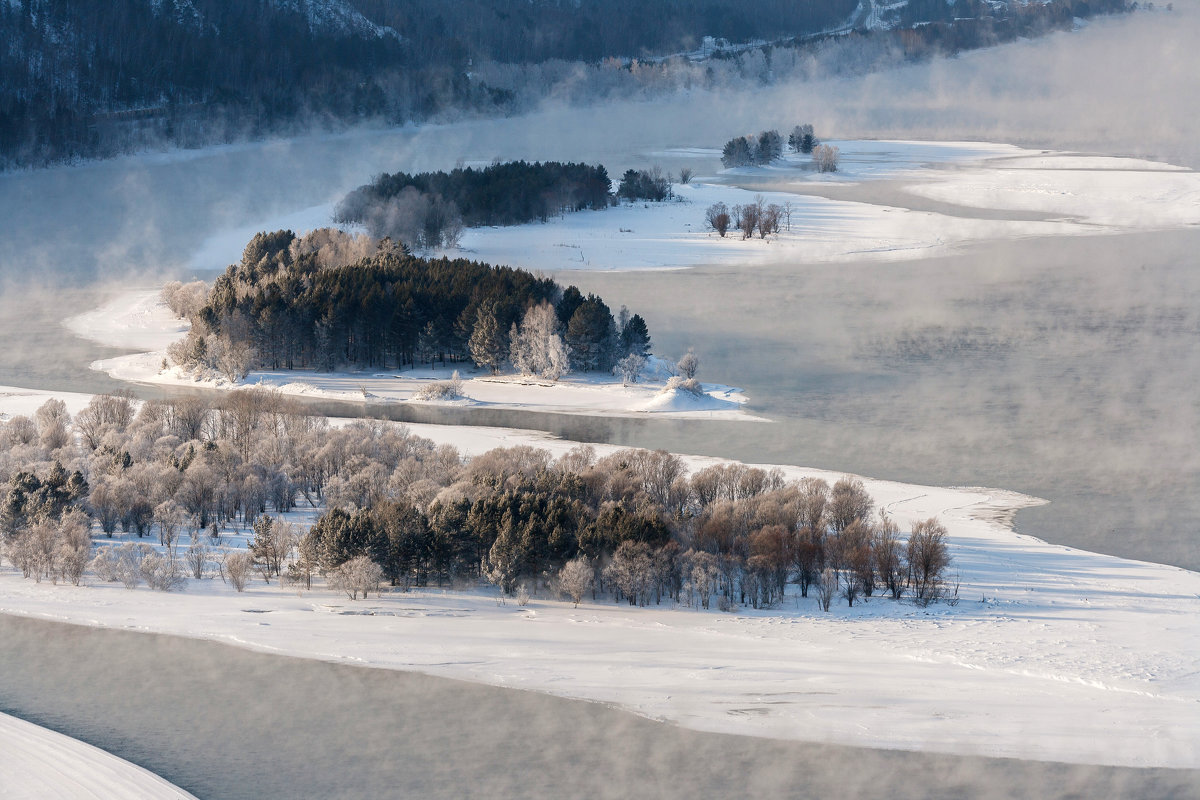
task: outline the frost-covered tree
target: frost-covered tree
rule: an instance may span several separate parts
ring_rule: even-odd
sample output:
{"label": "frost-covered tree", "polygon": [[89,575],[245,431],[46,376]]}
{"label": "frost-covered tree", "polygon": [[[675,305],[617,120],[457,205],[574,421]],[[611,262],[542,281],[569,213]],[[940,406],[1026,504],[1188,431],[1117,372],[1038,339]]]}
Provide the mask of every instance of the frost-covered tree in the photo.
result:
{"label": "frost-covered tree", "polygon": [[560,589],[570,597],[576,608],[586,593],[591,590],[594,584],[594,569],[585,557],[581,555],[566,563],[559,572],[558,579]]}
{"label": "frost-covered tree", "polygon": [[824,173],[833,172],[837,171],[839,162],[840,152],[839,148],[828,145],[817,145],[812,152],[813,162],[819,172]]}
{"label": "frost-covered tree", "polygon": [[617,363],[617,367],[622,377],[623,384],[628,385],[633,383],[637,383],[645,366],[646,360],[643,356],[632,353],[623,358]]}
{"label": "frost-covered tree", "polygon": [[788,142],[789,146],[797,153],[810,154],[819,143],[814,134],[814,130],[812,124],[802,124],[794,127],[789,137]]}
{"label": "frost-covered tree", "polygon": [[181,529],[186,522],[188,515],[186,510],[172,498],[158,504],[154,509],[153,518],[159,529],[159,543],[166,547],[170,558],[174,561],[177,540]]}
{"label": "frost-covered tree", "polygon": [[681,376],[688,380],[694,379],[698,371],[700,363],[700,359],[693,349],[689,348],[687,352],[679,360],[676,365]]}
{"label": "frost-covered tree", "polygon": [[332,570],[328,580],[330,588],[345,592],[350,600],[357,600],[360,593],[365,600],[371,591],[378,593],[383,577],[383,568],[366,556],[362,555],[349,560]]}
{"label": "frost-covered tree", "polygon": [[524,374],[535,375],[552,380],[557,380],[569,370],[569,354],[567,346],[562,337],[561,324],[553,306],[544,302],[527,310],[519,328],[511,338],[510,359],[514,367]]}

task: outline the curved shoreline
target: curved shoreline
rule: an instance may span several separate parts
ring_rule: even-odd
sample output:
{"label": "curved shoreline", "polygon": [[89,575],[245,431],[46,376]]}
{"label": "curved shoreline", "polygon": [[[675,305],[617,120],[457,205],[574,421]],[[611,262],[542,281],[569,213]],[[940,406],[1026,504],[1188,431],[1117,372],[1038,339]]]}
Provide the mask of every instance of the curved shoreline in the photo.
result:
{"label": "curved shoreline", "polygon": [[195,800],[194,796],[147,770],[94,746],[0,711],[0,751],[5,755],[0,760],[0,794],[7,800],[20,800],[53,797],[59,800],[138,800],[164,800],[171,798]]}
{"label": "curved shoreline", "polygon": [[[184,593],[152,595],[102,584],[76,587],[35,584],[5,568],[0,576],[0,613],[217,641],[261,652],[427,674],[599,702],[695,730],[795,741],[1118,766],[1200,768],[1200,679],[1192,668],[1200,649],[1200,632],[1179,622],[1200,610],[1200,574],[1053,545],[1012,531],[1006,522],[1014,511],[1042,501],[1004,490],[950,489],[867,479],[867,490],[901,526],[935,515],[947,525],[952,556],[961,576],[961,603],[924,608],[877,598],[824,614],[793,594],[772,610],[740,609],[734,614],[666,606],[634,609],[608,603],[571,604],[536,596],[527,607],[498,604],[493,591],[422,589],[354,602],[320,589],[306,594],[254,582],[242,595],[212,580],[192,582]],[[473,453],[521,443],[563,453],[575,443],[528,431],[412,425],[413,432]],[[785,466],[785,478],[841,476],[818,470]],[[725,460],[686,456],[690,470]]]}

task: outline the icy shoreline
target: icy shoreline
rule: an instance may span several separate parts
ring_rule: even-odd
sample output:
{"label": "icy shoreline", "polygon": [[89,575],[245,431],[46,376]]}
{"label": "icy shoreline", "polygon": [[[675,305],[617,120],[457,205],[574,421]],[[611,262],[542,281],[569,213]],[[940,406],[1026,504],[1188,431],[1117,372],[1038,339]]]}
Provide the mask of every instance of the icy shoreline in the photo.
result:
{"label": "icy shoreline", "polygon": [[420,401],[415,396],[428,383],[450,379],[453,367],[420,367],[399,372],[371,370],[324,373],[303,370],[253,371],[245,380],[234,384],[222,379],[199,379],[175,367],[163,368],[167,345],[184,335],[187,324],[175,318],[158,297],[158,289],[146,288],[123,291],[99,308],[68,319],[64,323],[74,334],[104,345],[148,351],[97,361],[90,366],[118,380],[146,384],[229,390],[259,385],[288,395],[363,403],[422,403],[588,415],[765,421],[742,410],[747,398],[740,388],[705,382],[701,396],[678,390],[664,392],[667,362],[652,358],[644,375],[637,384],[623,385],[619,378],[594,373],[572,374],[554,382],[512,374],[493,375],[462,364],[463,398],[451,401]]}
{"label": "icy shoreline", "polygon": [[95,747],[0,712],[0,796],[8,800],[39,800],[52,797],[58,800],[133,800],[140,798],[159,800],[174,798],[195,800],[193,796],[146,770]]}

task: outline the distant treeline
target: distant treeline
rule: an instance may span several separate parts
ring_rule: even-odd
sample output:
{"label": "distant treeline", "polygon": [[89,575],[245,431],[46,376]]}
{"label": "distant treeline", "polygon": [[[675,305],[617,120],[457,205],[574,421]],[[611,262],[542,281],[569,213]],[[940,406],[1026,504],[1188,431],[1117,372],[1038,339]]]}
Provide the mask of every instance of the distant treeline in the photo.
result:
{"label": "distant treeline", "polygon": [[340,223],[364,223],[376,238],[387,236],[419,246],[446,244],[444,230],[458,226],[512,225],[547,219],[565,212],[604,208],[610,203],[611,182],[604,167],[575,163],[517,161],[491,165],[482,169],[466,168],[410,175],[402,172],[382,175],[350,192],[338,205],[334,219]]}
{"label": "distant treeline", "polygon": [[[316,125],[333,129],[364,118],[394,123],[473,114],[513,113],[533,108],[550,96],[569,103],[651,95],[698,87],[719,90],[893,68],[909,60],[987,46],[1070,27],[1075,19],[1130,9],[1128,0],[1053,0],[1047,3],[985,3],[978,0],[916,0],[884,14],[894,30],[823,33],[848,22],[856,10],[853,0],[794,2],[779,0],[598,0],[575,4],[552,0],[411,0],[328,0],[322,3],[210,0],[21,0],[0,5],[0,168],[122,153],[162,145],[189,147],[298,131]],[[710,50],[703,58],[658,55],[697,48],[705,35],[741,42],[761,39],[771,44]]]}
{"label": "distant treeline", "polygon": [[620,330],[608,306],[595,295],[584,296],[573,286],[563,290],[551,279],[522,270],[461,259],[424,259],[384,240],[370,255],[361,255],[371,240],[327,229],[299,238],[290,231],[257,234],[245,249],[241,263],[228,267],[202,301],[175,288],[171,297],[186,299],[193,325],[188,337],[170,348],[169,356],[180,365],[210,367],[235,380],[256,366],[278,369],[399,366],[424,361],[471,360],[496,370],[509,356],[512,332],[523,324],[528,311],[547,304],[553,310],[545,336],[563,334],[573,369],[606,370],[630,351],[645,355],[650,337],[640,316],[622,317]]}

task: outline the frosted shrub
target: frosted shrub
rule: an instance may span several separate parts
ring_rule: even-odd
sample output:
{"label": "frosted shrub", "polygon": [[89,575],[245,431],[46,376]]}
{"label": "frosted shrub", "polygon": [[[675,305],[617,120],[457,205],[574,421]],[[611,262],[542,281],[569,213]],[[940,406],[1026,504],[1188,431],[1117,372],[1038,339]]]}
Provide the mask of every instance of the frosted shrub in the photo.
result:
{"label": "frosted shrub", "polygon": [[184,559],[193,578],[202,579],[209,552],[209,548],[206,542],[197,534],[193,534],[191,543],[185,553]]}
{"label": "frosted shrub", "polygon": [[427,384],[419,389],[415,395],[416,399],[428,401],[442,401],[459,399],[462,395],[462,381],[459,375],[458,371],[454,371],[449,381],[435,381]]}
{"label": "frosted shrub", "polygon": [[146,556],[154,553],[150,546],[128,542],[118,546],[104,547],[93,560],[91,565],[93,570],[101,580],[108,582],[119,581],[128,589],[135,589],[142,581],[141,563]]}
{"label": "frosted shrub", "polygon": [[530,595],[527,584],[523,583],[518,588],[516,594],[516,600],[519,606],[523,607],[527,605],[530,599]]}
{"label": "frosted shrub", "polygon": [[103,547],[92,560],[91,567],[99,579],[105,582],[114,582],[118,580],[117,567],[118,558],[115,547]]}
{"label": "frosted shrub", "polygon": [[696,378],[684,378],[680,376],[674,376],[669,378],[663,390],[664,393],[678,390],[692,394],[696,396],[702,396],[704,393],[700,383]]}
{"label": "frosted shrub", "polygon": [[149,553],[142,558],[139,567],[140,574],[150,588],[159,591],[167,592],[183,588],[187,582],[182,570],[177,562],[165,556],[155,553]]}
{"label": "frosted shrub", "polygon": [[235,551],[227,554],[222,563],[222,574],[238,592],[244,591],[245,585],[253,566],[253,560],[249,553],[240,551]]}

